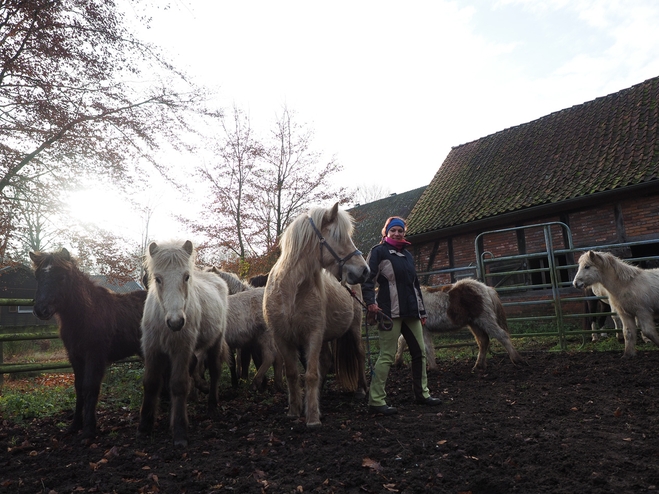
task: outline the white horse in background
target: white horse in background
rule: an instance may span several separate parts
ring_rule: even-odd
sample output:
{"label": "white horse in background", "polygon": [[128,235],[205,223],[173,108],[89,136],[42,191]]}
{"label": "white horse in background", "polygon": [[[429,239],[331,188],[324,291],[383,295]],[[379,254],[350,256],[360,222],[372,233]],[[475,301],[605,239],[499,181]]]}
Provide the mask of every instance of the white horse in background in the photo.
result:
{"label": "white horse in background", "polygon": [[643,334],[659,347],[659,336],[655,328],[654,317],[659,314],[659,269],[651,269],[645,270],[629,264],[609,253],[593,251],[588,251],[579,258],[579,269],[573,281],[575,288],[582,289],[599,283],[607,290],[611,307],[618,315],[622,321],[625,346],[623,357],[633,357],[637,353],[635,348],[637,323]]}
{"label": "white horse in background", "polygon": [[157,244],[153,241],[149,246],[145,263],[150,277],[142,322],[142,348],[144,353],[143,402],[140,413],[138,435],[148,435],[152,431],[157,410],[158,397],[163,381],[163,372],[169,369],[171,402],[170,422],[175,446],[187,447],[188,442],[187,398],[190,388],[190,374],[196,365],[196,353],[206,353],[211,383],[208,399],[209,412],[213,412],[217,406],[217,388],[219,376],[218,357],[225,345],[224,338],[226,325],[228,290],[226,282],[215,274],[202,271],[195,267],[195,252],[191,241],[186,242]]}

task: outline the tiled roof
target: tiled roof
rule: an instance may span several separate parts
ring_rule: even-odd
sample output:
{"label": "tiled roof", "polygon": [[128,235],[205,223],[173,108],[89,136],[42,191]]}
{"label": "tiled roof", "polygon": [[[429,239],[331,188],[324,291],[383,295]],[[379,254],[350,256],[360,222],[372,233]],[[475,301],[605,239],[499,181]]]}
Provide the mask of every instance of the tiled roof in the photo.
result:
{"label": "tiled roof", "polygon": [[355,225],[355,230],[352,237],[358,249],[366,256],[372,247],[380,242],[381,238],[381,231],[387,218],[394,216],[399,216],[406,219],[421,195],[426,188],[425,186],[399,194],[393,194],[385,198],[362,205],[356,206],[348,210],[354,219]]}
{"label": "tiled roof", "polygon": [[452,149],[408,219],[408,235],[420,234],[528,208],[638,184],[659,179],[659,76],[627,89],[546,116],[534,121],[504,130]]}

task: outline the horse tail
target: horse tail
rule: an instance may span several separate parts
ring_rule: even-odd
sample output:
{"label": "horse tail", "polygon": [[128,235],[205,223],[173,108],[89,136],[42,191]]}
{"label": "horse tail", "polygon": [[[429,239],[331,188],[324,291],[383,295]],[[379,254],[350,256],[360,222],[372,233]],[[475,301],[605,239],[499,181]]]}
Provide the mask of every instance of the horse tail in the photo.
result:
{"label": "horse tail", "polygon": [[359,364],[360,352],[355,343],[355,338],[351,331],[348,331],[340,337],[332,342],[332,346],[334,358],[334,365],[337,383],[342,390],[349,392],[354,392],[358,390],[360,368]]}
{"label": "horse tail", "polygon": [[495,291],[492,295],[492,298],[495,309],[497,324],[509,334],[509,330],[507,322],[507,318],[505,310],[497,293]]}

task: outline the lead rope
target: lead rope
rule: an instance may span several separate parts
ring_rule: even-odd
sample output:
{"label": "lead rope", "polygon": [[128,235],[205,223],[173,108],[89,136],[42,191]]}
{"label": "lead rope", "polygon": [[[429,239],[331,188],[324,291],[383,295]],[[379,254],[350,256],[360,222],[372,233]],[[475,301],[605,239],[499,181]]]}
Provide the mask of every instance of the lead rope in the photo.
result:
{"label": "lead rope", "polygon": [[[378,309],[377,318],[382,329],[389,332],[393,326],[393,321],[390,317],[383,313],[381,309]],[[367,354],[370,372],[370,376],[373,377],[374,373],[374,368],[372,364],[370,344],[369,326],[365,317],[364,324],[366,335],[366,340]],[[359,299],[354,291],[346,285],[344,285],[347,290],[354,299],[365,309],[368,315],[368,310],[363,301]]]}

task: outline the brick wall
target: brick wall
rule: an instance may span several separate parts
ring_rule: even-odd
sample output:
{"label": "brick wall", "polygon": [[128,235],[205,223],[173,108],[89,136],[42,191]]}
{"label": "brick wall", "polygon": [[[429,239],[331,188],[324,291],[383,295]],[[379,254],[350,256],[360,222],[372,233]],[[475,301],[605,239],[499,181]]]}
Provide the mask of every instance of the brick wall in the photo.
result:
{"label": "brick wall", "polygon": [[584,246],[591,246],[599,244],[616,243],[618,238],[616,229],[614,208],[614,204],[608,204],[586,210],[571,212],[569,215],[570,228],[572,232],[573,240],[575,247]]}
{"label": "brick wall", "polygon": [[659,200],[652,201],[648,201],[648,198],[641,198],[637,199],[633,199],[621,202],[622,214],[625,227],[625,232],[629,241],[647,238],[649,236],[659,238]]}

